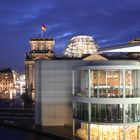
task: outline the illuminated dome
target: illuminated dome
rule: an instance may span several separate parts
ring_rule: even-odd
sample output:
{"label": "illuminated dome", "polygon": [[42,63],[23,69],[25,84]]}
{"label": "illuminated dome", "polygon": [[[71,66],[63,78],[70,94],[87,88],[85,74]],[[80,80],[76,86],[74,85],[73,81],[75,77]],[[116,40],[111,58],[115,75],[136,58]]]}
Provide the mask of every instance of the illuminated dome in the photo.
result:
{"label": "illuminated dome", "polygon": [[98,46],[95,40],[90,36],[82,35],[78,35],[80,36],[76,36],[71,39],[68,43],[64,52],[64,56],[65,55],[69,57],[82,57],[82,55],[89,54],[97,53],[97,50]]}

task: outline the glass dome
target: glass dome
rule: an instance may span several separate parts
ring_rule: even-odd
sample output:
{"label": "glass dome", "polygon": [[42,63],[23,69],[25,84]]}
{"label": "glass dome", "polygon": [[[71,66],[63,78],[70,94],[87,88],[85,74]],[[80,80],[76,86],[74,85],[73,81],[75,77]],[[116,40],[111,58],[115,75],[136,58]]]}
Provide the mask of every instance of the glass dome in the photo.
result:
{"label": "glass dome", "polygon": [[68,43],[64,52],[64,56],[65,55],[69,57],[81,57],[86,54],[90,54],[97,53],[98,46],[96,42],[93,38],[94,37],[83,35],[78,35],[80,36],[76,36],[71,39]]}

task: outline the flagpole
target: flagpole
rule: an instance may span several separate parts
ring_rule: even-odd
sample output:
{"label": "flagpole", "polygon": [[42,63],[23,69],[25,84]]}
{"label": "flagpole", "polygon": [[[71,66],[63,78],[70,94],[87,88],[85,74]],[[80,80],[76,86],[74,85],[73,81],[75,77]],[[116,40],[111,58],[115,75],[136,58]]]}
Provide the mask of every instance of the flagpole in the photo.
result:
{"label": "flagpole", "polygon": [[43,30],[41,30],[42,32],[42,39],[43,37]]}

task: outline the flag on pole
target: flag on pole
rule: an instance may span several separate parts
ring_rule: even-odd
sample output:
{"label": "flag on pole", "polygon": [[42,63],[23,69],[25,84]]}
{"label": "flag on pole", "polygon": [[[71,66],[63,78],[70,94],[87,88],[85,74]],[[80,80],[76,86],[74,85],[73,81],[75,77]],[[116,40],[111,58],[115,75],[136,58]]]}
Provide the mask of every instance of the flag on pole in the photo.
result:
{"label": "flag on pole", "polygon": [[46,31],[46,27],[43,23],[41,27],[42,31]]}

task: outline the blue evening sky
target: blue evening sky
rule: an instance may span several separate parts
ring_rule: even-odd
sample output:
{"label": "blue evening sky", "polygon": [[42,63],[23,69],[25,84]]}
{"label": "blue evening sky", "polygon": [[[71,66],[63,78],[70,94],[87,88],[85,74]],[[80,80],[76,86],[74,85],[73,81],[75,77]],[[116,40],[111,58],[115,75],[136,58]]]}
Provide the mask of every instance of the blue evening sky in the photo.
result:
{"label": "blue evening sky", "polygon": [[0,56],[0,67],[7,66],[11,67],[18,70],[24,70],[24,65],[23,61],[25,52],[29,52],[30,50],[29,39],[35,37],[41,37],[41,24],[46,24],[47,30],[45,33],[45,37],[52,38],[55,40],[55,50],[56,54],[62,54],[63,51],[69,39],[76,35],[84,35],[82,34],[93,36],[97,41],[100,47],[113,46],[111,45],[122,44],[127,43],[129,40],[140,37],[140,0],[0,0]]}

